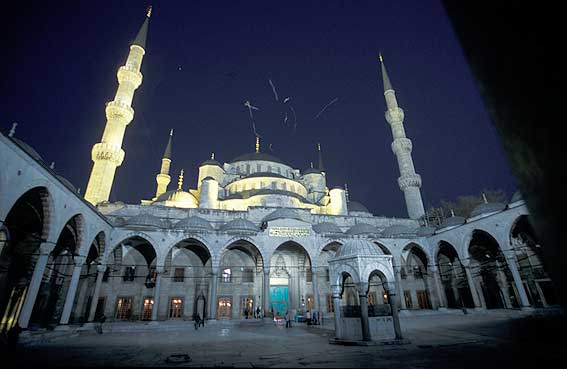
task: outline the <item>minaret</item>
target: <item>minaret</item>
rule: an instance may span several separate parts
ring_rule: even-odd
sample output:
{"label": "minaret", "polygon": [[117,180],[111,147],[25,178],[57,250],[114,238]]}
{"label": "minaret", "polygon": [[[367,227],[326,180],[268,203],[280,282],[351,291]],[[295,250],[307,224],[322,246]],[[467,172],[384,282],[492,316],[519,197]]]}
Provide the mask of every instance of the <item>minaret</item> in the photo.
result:
{"label": "minaret", "polygon": [[141,63],[144,55],[150,15],[151,15],[151,6],[147,12],[145,20],[130,47],[130,51],[125,65],[120,67],[117,73],[117,77],[119,84],[114,100],[107,103],[105,111],[107,122],[101,141],[93,146],[92,153],[92,159],[94,163],[85,194],[85,199],[95,205],[103,201],[108,201],[116,169],[123,161],[125,153],[121,148],[126,127],[133,120],[134,112],[131,105],[135,90],[141,85],[143,76],[140,72]]}
{"label": "minaret", "polygon": [[403,124],[404,118],[404,111],[398,106],[394,90],[392,86],[383,61],[382,55],[380,54],[381,69],[384,87],[384,93],[387,106],[385,117],[391,128],[393,137],[393,141],[391,147],[397,158],[400,174],[398,181],[399,187],[403,191],[405,198],[408,214],[411,219],[418,219],[425,215],[423,203],[420,191],[421,183],[421,177],[415,171],[411,154],[412,148],[412,142],[406,136]]}
{"label": "minaret", "polygon": [[161,166],[160,173],[156,175],[157,188],[155,198],[159,197],[159,196],[167,191],[167,187],[171,180],[171,178],[169,174],[171,161],[172,145],[173,130],[171,128],[168,141],[162,160]]}

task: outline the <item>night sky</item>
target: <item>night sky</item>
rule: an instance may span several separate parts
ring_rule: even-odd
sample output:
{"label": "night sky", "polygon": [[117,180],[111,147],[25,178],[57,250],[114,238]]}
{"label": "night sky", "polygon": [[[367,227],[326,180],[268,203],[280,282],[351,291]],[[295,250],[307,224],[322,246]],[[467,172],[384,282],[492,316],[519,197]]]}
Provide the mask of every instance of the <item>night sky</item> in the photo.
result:
{"label": "night sky", "polygon": [[[382,52],[400,106],[405,110],[405,131],[413,143],[413,157],[416,170],[423,178],[422,193],[426,207],[465,194],[479,193],[484,188],[503,189],[510,197],[517,188],[497,136],[441,3],[433,0],[399,1],[297,1],[159,1],[154,4],[142,72],[144,79],[133,100],[135,118],[127,128],[123,146],[127,156],[117,171],[110,200],[139,204],[139,200],[154,197],[157,175],[170,128],[175,128],[170,189],[175,188],[180,168],[185,168],[185,187],[196,188],[198,165],[214,152],[217,160],[227,162],[241,154],[254,151],[254,138],[245,99],[261,109],[254,112],[258,134],[262,135],[262,149],[303,170],[317,161],[316,142],[321,142],[329,187],[348,184],[351,200],[361,201],[376,215],[407,216],[403,195],[397,186],[398,167],[391,149],[392,133],[384,117],[385,103],[377,53]],[[4,50],[2,60],[0,127],[7,128],[18,121],[16,136],[34,147],[48,164],[55,160],[57,173],[63,175],[84,192],[92,168],[91,147],[101,138],[105,123],[104,103],[113,99],[117,86],[116,71],[126,60],[130,44],[143,21],[148,1],[31,1],[3,10]],[[282,99],[288,97],[297,114],[297,130],[284,126]],[[314,120],[318,112],[334,98],[339,99]],[[269,79],[273,81],[280,101],[276,103]]]}

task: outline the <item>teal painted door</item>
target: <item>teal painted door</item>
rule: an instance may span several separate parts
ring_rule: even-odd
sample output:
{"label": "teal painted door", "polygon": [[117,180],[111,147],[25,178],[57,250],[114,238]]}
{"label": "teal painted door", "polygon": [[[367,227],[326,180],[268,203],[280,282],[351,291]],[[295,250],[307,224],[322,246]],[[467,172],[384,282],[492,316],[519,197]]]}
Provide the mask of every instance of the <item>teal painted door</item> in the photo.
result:
{"label": "teal painted door", "polygon": [[284,315],[288,307],[288,286],[270,286],[270,298],[271,306],[275,310],[275,314]]}

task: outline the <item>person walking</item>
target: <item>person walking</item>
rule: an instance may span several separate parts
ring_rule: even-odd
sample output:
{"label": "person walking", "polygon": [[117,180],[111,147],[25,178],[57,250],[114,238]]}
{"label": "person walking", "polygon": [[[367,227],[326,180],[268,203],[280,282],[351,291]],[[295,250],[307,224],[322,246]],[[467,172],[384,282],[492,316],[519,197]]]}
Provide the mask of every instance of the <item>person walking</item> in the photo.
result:
{"label": "person walking", "polygon": [[307,310],[306,314],[306,318],[305,316],[307,323],[307,325],[311,325],[312,321],[311,320],[311,314],[310,310]]}
{"label": "person walking", "polygon": [[286,310],[285,316],[286,328],[291,328],[291,321],[289,311],[290,310]]}
{"label": "person walking", "polygon": [[259,305],[256,310],[256,315],[259,320],[261,317],[261,311]]}
{"label": "person walking", "polygon": [[198,329],[200,322],[200,317],[198,313],[196,311],[193,315],[194,325],[195,330],[199,330]]}
{"label": "person walking", "polygon": [[106,320],[106,316],[103,314],[100,318],[98,323],[96,327],[97,333],[99,334],[103,334],[103,325]]}

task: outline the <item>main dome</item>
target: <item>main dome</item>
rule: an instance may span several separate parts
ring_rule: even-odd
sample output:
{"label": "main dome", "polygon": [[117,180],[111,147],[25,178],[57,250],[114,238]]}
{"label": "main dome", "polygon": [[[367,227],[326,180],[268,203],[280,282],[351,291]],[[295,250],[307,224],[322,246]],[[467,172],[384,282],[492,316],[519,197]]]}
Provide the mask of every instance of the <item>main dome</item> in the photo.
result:
{"label": "main dome", "polygon": [[272,155],[266,153],[260,152],[252,152],[254,153],[249,153],[241,155],[229,162],[232,163],[244,161],[267,161],[287,165],[284,161]]}

